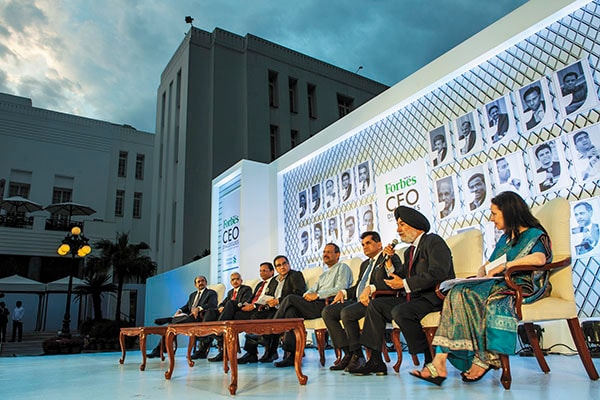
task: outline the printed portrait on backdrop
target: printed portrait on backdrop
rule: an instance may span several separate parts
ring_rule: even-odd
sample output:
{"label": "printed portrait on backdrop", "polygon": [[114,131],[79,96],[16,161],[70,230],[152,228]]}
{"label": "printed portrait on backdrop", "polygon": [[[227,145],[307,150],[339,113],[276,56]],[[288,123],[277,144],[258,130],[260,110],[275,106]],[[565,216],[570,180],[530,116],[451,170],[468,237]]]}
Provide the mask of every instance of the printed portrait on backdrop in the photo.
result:
{"label": "printed portrait on backdrop", "polygon": [[334,216],[326,219],[327,229],[327,242],[331,242],[340,245],[342,241],[341,240],[340,229],[339,227],[338,216]]}
{"label": "printed portrait on backdrop", "polygon": [[450,157],[448,145],[448,140],[445,127],[441,126],[429,132],[431,153],[430,151],[430,158],[434,167],[440,166],[450,161]]}
{"label": "printed portrait on backdrop", "polygon": [[498,230],[493,222],[489,221],[484,224],[484,257],[487,261],[492,254],[496,244],[500,238],[504,233],[502,230]]}
{"label": "printed portrait on backdrop", "polygon": [[359,232],[357,220],[357,210],[355,209],[343,214],[343,240],[344,244],[349,244],[358,242],[358,232]]}
{"label": "printed portrait on backdrop", "polygon": [[298,240],[300,252],[301,257],[302,256],[307,256],[309,253],[309,241],[310,243],[308,230],[306,228],[302,228],[299,232],[298,236]]}
{"label": "printed portrait on backdrop", "polygon": [[[453,215],[455,211],[461,207],[457,207],[456,196],[457,190],[455,186],[455,176],[448,176],[436,181],[436,187],[438,199],[437,208],[440,218],[445,218]],[[457,210],[456,214],[458,214]]]}
{"label": "printed portrait on backdrop", "polygon": [[534,174],[534,179],[536,191],[542,193],[551,190],[556,190],[568,184],[569,178],[569,174],[560,142],[557,144],[560,139],[554,139],[533,147],[528,150],[530,155],[531,164],[536,172]]}
{"label": "printed portrait on backdrop", "polygon": [[468,204],[469,211],[476,211],[489,208],[489,206],[491,195],[491,191],[489,179],[487,175],[487,169],[482,166],[477,166],[463,172],[462,176],[463,182],[463,187],[469,188],[465,195],[465,198]]}
{"label": "printed portrait on backdrop", "polygon": [[583,183],[600,178],[600,125],[596,124],[579,131],[575,132],[569,136],[569,145],[578,180]]}
{"label": "printed portrait on backdrop", "polygon": [[298,202],[299,206],[298,216],[300,219],[304,218],[307,214],[308,201],[307,200],[307,194],[306,190],[302,190],[304,191],[299,192],[298,198],[299,204]]}
{"label": "printed portrait on backdrop", "polygon": [[508,141],[512,138],[516,136],[516,125],[514,117],[511,111],[512,109],[510,98],[509,96],[504,96],[485,105],[483,109],[483,113],[486,123],[483,124],[486,126],[486,135],[488,139],[488,143],[492,145]]}
{"label": "printed portrait on backdrop", "polygon": [[321,185],[318,183],[311,187],[311,210],[312,214],[318,213],[321,209]]}
{"label": "printed portrait on backdrop", "polygon": [[520,197],[527,198],[531,195],[527,181],[523,158],[521,153],[512,153],[491,162],[496,184],[497,192],[512,191],[517,193],[522,196]]}
{"label": "printed portrait on backdrop", "polygon": [[554,122],[554,118],[552,109],[551,100],[547,84],[545,79],[541,79],[526,86],[518,90],[516,97],[519,99],[518,104],[521,117],[520,119],[523,132],[529,131],[535,129],[540,128]]}
{"label": "printed portrait on backdrop", "polygon": [[375,220],[375,216],[373,208],[373,204],[368,204],[368,205],[360,207],[358,211],[358,215],[360,219],[360,228],[359,232],[362,234],[363,232],[376,230]]}
{"label": "printed portrait on backdrop", "polygon": [[599,248],[598,244],[600,237],[599,219],[598,215],[599,211],[598,198],[593,198],[571,204],[572,209],[571,216],[571,241],[573,248],[573,253],[579,256],[590,256],[599,253]]}
{"label": "printed portrait on backdrop", "polygon": [[371,193],[373,192],[374,188],[371,171],[370,164],[367,160],[357,165],[356,169],[357,183],[357,194],[360,196]]}
{"label": "printed portrait on backdrop", "polygon": [[459,118],[455,121],[455,127],[457,147],[461,156],[466,156],[482,149],[482,144],[481,135],[479,131],[479,125],[476,121],[476,116],[474,112],[471,112]]}
{"label": "printed portrait on backdrop", "polygon": [[326,210],[331,209],[335,207],[339,204],[339,196],[337,190],[336,177],[332,177],[327,179],[321,184],[324,189],[324,206]]}
{"label": "printed portrait on backdrop", "polygon": [[325,243],[324,236],[323,228],[323,224],[322,222],[318,222],[313,225],[313,252],[319,254],[322,252]]}
{"label": "printed portrait on backdrop", "polygon": [[595,106],[599,103],[587,59],[576,62],[558,71],[553,74],[553,79],[557,92],[557,97],[560,105],[559,109],[563,118],[578,113]]}
{"label": "printed portrait on backdrop", "polygon": [[347,202],[354,199],[353,175],[352,169],[345,170],[340,176],[340,196],[342,202]]}

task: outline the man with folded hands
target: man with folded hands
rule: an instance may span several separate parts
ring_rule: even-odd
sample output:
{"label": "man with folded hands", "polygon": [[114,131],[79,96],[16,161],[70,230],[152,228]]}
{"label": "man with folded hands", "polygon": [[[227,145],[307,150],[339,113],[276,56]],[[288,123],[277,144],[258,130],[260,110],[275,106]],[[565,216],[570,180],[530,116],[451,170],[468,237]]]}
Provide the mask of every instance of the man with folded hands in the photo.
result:
{"label": "man with folded hands", "polygon": [[398,273],[401,266],[401,260],[395,253],[391,257],[391,269],[387,272],[386,265],[386,254],[382,253],[383,247],[379,233],[372,231],[366,231],[360,236],[364,254],[369,258],[361,263],[358,279],[355,285],[347,289],[341,290],[337,293],[332,303],[324,308],[321,315],[326,325],[334,347],[343,351],[344,355],[339,364],[330,366],[330,370],[356,369],[366,363],[360,343],[360,329],[358,321],[365,316],[371,293],[377,290],[390,290],[384,280],[392,273]]}

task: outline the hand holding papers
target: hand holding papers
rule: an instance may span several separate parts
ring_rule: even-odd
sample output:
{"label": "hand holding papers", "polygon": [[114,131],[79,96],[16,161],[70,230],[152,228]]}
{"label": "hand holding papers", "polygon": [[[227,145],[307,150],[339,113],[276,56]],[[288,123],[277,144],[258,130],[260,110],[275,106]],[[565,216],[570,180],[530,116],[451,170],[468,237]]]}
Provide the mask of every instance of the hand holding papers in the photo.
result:
{"label": "hand holding papers", "polygon": [[269,295],[263,294],[256,300],[255,304],[262,305],[266,305],[268,301],[274,299],[274,297]]}
{"label": "hand holding papers", "polygon": [[[484,276],[486,277],[462,278],[458,278],[447,280],[441,283],[439,287],[439,291],[446,292],[453,288],[455,285],[466,282],[472,282],[488,280],[493,279],[500,280],[504,277],[490,277]],[[499,266],[506,263],[506,255],[504,255],[486,265],[485,267],[486,275],[490,271]]]}

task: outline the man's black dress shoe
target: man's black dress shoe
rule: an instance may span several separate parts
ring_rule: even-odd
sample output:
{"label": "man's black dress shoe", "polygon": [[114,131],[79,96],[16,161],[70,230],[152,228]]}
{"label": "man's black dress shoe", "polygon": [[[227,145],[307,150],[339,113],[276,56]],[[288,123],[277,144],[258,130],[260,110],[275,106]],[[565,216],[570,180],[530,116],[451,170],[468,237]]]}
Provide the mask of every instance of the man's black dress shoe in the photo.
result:
{"label": "man's black dress shoe", "polygon": [[290,355],[282,360],[283,361],[276,362],[274,363],[275,367],[280,367],[278,368],[294,366],[294,355],[292,354]]}
{"label": "man's black dress shoe", "polygon": [[213,357],[208,358],[208,361],[211,362],[218,362],[223,361],[223,352],[220,351],[218,354]]}
{"label": "man's black dress shoe", "polygon": [[363,366],[351,372],[356,375],[369,375],[373,373],[377,375],[387,375],[387,368],[386,364],[380,361],[375,361],[371,359]]}
{"label": "man's black dress shoe", "polygon": [[351,359],[349,363],[344,370],[347,372],[352,373],[365,365],[366,361],[364,357],[362,355],[358,355],[354,354]]}
{"label": "man's black dress shoe", "polygon": [[334,365],[330,366],[329,370],[336,371],[343,370],[347,368],[352,358],[352,353],[349,353],[344,355],[344,356],[337,365]]}
{"label": "man's black dress shoe", "polygon": [[258,362],[258,358],[257,354],[246,353],[246,354],[239,358],[238,359],[238,364],[256,363]]}
{"label": "man's black dress shoe", "polygon": [[146,354],[146,357],[149,358],[156,358],[160,357],[160,345],[159,347],[155,347],[151,352]]}
{"label": "man's black dress shoe", "polygon": [[190,358],[193,360],[200,359],[206,359],[208,355],[208,351],[202,350],[198,350],[192,354]]}
{"label": "man's black dress shoe", "polygon": [[259,360],[258,358],[258,362],[263,363],[269,363],[274,361],[278,359],[278,353],[271,353],[273,354],[265,353]]}

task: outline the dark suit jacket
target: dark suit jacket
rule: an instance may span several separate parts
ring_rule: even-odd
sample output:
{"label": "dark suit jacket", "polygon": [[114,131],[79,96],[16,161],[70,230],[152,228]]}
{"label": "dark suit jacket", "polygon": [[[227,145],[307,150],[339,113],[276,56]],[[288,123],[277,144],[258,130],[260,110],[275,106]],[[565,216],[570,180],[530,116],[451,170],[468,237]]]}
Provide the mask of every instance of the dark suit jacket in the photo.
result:
{"label": "dark suit jacket", "polygon": [[407,284],[411,291],[411,298],[425,297],[435,304],[440,301],[435,293],[436,285],[445,280],[455,278],[451,252],[445,241],[441,237],[436,234],[424,234],[421,239],[413,257],[413,265],[409,275],[409,259],[408,248],[405,252],[404,257],[405,260],[398,275],[406,280]]}
{"label": "dark suit jacket", "polygon": [[[532,114],[530,119],[526,122],[526,127],[528,131],[538,125],[541,121],[537,121],[535,120],[535,116],[536,115]],[[540,102],[540,107],[546,112],[545,102],[543,101]],[[529,108],[525,110],[525,112],[530,111],[534,111]]]}
{"label": "dark suit jacket", "polygon": [[[235,300],[235,304],[250,302],[253,298],[252,289],[250,286],[245,285],[241,285],[238,290],[237,296]],[[232,288],[227,294],[223,301],[217,307],[225,307],[226,303],[230,302],[233,295],[234,289]]]}
{"label": "dark suit jacket", "polygon": [[[387,275],[385,268],[385,255],[382,253],[377,259],[374,266],[376,267],[372,273],[368,283],[376,286],[376,290],[390,290],[389,286],[385,282]],[[364,273],[365,273],[369,263],[369,259],[367,259],[361,263],[359,275],[356,284],[346,290],[348,300],[357,299],[360,293],[356,293],[358,285],[363,277]],[[394,273],[398,274],[402,265],[400,258],[395,253],[392,257],[392,263],[394,266]]]}
{"label": "dark suit jacket", "polygon": [[[218,299],[218,295],[214,290],[206,288],[203,292],[199,300],[198,305],[205,310],[217,308]],[[192,309],[193,304],[197,291],[193,291],[189,296],[188,302],[179,309],[184,313],[190,314]]]}
{"label": "dark suit jacket", "polygon": [[[278,299],[281,304],[283,298],[290,294],[296,294],[302,296],[306,291],[306,283],[303,275],[300,271],[290,270],[287,277],[286,277],[282,291],[281,297]],[[275,276],[269,283],[267,289],[266,294],[273,296],[277,287],[278,282]]]}
{"label": "dark suit jacket", "polygon": [[[509,121],[508,116],[507,114],[501,113],[502,114],[498,114],[498,121],[496,127],[496,131],[492,137],[492,142],[496,142],[503,138],[508,130],[509,125]],[[490,125],[491,127],[491,122]]]}

